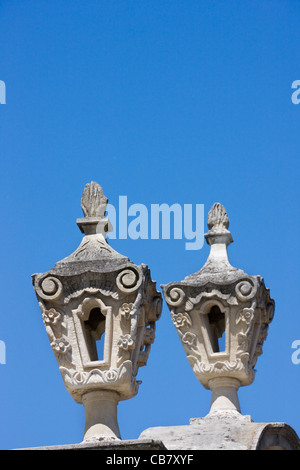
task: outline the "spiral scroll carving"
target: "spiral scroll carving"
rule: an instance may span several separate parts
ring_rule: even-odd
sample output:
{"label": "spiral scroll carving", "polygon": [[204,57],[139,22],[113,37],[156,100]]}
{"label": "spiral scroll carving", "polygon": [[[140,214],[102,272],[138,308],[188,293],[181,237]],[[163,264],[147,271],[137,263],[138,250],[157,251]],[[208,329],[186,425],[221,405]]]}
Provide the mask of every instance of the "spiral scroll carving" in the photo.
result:
{"label": "spiral scroll carving", "polygon": [[41,298],[45,299],[46,300],[53,300],[59,298],[62,292],[63,287],[62,284],[59,279],[53,276],[47,276],[39,281],[38,288],[37,286],[37,291]]}
{"label": "spiral scroll carving", "polygon": [[116,283],[118,287],[121,291],[126,293],[130,292],[134,292],[141,285],[142,279],[137,271],[129,268],[130,269],[125,269],[119,273],[116,279]]}
{"label": "spiral scroll carving", "polygon": [[235,292],[238,299],[244,302],[254,297],[257,288],[253,281],[249,279],[239,282],[235,287]]}
{"label": "spiral scroll carving", "polygon": [[184,301],[185,295],[184,291],[181,289],[177,287],[173,287],[168,291],[166,301],[167,299],[167,303],[172,306],[178,306]]}

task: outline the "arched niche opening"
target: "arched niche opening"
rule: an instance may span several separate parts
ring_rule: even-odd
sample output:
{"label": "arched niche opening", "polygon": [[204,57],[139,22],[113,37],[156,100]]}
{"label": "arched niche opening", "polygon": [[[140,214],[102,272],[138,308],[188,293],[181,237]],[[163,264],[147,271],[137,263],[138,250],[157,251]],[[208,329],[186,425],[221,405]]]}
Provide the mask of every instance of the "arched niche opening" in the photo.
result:
{"label": "arched niche opening", "polygon": [[104,350],[105,334],[106,318],[101,311],[100,307],[94,307],[90,311],[88,319],[84,321],[84,330],[86,343],[90,359],[90,361],[100,361],[104,360]]}
{"label": "arched niche opening", "polygon": [[210,309],[209,313],[207,314],[208,322],[208,328],[209,338],[213,354],[214,353],[225,352],[226,346],[226,326],[225,315],[220,309],[218,305],[213,305]]}

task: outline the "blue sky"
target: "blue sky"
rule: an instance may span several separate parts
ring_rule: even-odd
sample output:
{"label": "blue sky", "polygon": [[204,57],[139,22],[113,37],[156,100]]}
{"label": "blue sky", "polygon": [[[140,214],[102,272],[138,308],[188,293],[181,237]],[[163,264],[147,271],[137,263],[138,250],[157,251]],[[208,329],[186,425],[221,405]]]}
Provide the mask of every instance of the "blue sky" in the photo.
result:
{"label": "blue sky", "polygon": [[[32,273],[48,271],[55,263],[75,250],[82,239],[75,220],[81,216],[80,199],[85,184],[93,180],[101,184],[111,204],[117,205],[119,196],[126,195],[129,204],[204,204],[206,214],[214,202],[222,202],[227,209],[234,242],[229,248],[230,262],[250,274],[262,275],[276,303],[275,315],[264,348],[264,354],[258,359],[256,379],[252,385],[239,390],[242,411],[258,422],[287,422],[300,434],[299,391],[300,366],[292,363],[292,342],[300,339],[298,302],[299,260],[299,140],[300,106],[292,103],[292,82],[300,79],[300,3],[296,0],[217,0],[159,0],[16,1],[0,0],[0,79],[6,83],[6,105],[0,105],[0,186],[2,206],[0,339],[6,344],[6,364],[0,364],[0,449],[81,442],[84,425],[84,409],[74,402],[65,389],[43,325],[39,308],[31,283]],[[157,336],[146,368],[140,369],[139,379],[143,381],[138,396],[119,405],[119,423],[123,439],[136,438],[149,426],[188,424],[190,418],[206,416],[211,396],[194,377],[164,303],[162,316],[157,325]],[[186,251],[184,240],[128,240],[111,240],[112,246],[137,264],[147,263],[158,285],[180,280],[201,268],[209,254],[207,245],[197,251]]]}

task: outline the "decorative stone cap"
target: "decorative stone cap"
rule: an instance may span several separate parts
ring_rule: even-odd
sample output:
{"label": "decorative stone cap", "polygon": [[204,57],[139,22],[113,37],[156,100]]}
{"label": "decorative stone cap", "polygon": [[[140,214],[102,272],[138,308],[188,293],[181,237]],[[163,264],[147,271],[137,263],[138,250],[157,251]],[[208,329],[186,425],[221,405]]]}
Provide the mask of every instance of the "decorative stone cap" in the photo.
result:
{"label": "decorative stone cap", "polygon": [[104,194],[101,186],[97,182],[92,182],[85,185],[81,200],[81,206],[85,217],[77,219],[77,224],[84,236],[78,248],[70,255],[57,263],[50,273],[65,275],[80,273],[91,270],[95,272],[104,272],[124,266],[130,262],[128,258],[119,253],[110,246],[107,241],[107,233],[112,231],[112,227],[109,219],[105,216],[108,200]]}
{"label": "decorative stone cap", "polygon": [[216,282],[233,280],[247,275],[243,271],[232,266],[229,261],[228,257],[227,248],[233,241],[231,233],[228,229],[229,225],[229,219],[226,211],[223,205],[219,203],[215,203],[212,207],[208,214],[208,225],[209,231],[205,234],[205,238],[208,244],[211,248],[209,256],[204,266],[197,272],[187,276],[183,282],[186,283],[204,283],[209,281]]}

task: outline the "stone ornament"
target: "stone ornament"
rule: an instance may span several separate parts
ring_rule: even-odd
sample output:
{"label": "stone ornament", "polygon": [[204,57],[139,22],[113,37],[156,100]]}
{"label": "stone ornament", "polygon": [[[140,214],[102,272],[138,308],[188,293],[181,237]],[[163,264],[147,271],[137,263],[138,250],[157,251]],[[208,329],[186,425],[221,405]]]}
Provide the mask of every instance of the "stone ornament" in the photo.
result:
{"label": "stone ornament", "polygon": [[85,186],[81,201],[84,217],[76,221],[84,236],[80,245],[71,255],[59,262],[47,273],[33,275],[33,284],[42,313],[42,318],[66,388],[76,402],[84,404],[86,415],[86,424],[83,441],[121,439],[117,419],[117,405],[119,401],[131,398],[137,394],[140,383],[137,379],[138,368],[146,365],[155,336],[156,321],[160,318],[162,306],[162,298],[151,278],[149,268],[144,264],[137,266],[111,248],[106,239],[106,235],[111,228],[109,220],[105,216],[107,200],[100,185],[94,182]]}
{"label": "stone ornament", "polygon": [[240,411],[240,407],[237,392],[239,387],[251,384],[254,380],[256,360],[262,353],[262,348],[268,332],[268,327],[274,315],[274,302],[270,297],[269,292],[260,276],[250,276],[242,271],[231,266],[228,259],[227,247],[233,240],[228,228],[229,220],[225,208],[217,202],[209,212],[208,221],[209,232],[204,236],[211,249],[207,261],[200,271],[187,277],[181,282],[175,282],[162,286],[165,299],[171,312],[171,317],[193,371],[203,386],[213,391],[210,412],[223,410]]}

